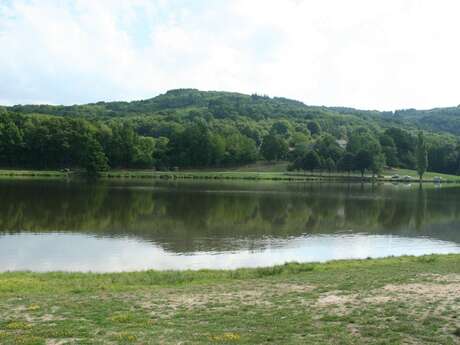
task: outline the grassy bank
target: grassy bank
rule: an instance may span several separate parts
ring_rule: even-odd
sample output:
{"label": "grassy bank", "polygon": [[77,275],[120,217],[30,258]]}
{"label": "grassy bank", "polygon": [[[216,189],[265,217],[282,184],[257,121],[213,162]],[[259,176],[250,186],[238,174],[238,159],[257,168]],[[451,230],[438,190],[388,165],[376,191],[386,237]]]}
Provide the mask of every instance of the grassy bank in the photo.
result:
{"label": "grassy bank", "polygon": [[57,171],[32,170],[20,170],[2,169],[4,170],[0,170],[0,178],[6,178],[10,177],[19,178],[23,177],[26,178],[34,177],[53,178],[62,178],[68,176],[68,174],[63,172]]}
{"label": "grassy bank", "polygon": [[11,344],[404,344],[460,344],[460,255],[441,256],[407,257],[370,260],[336,261],[324,264],[290,264],[269,268],[220,271],[145,272],[112,274],[28,273],[0,273],[0,344]]}
{"label": "grassy bank", "polygon": [[[403,169],[393,169],[384,171],[383,176],[377,179],[373,179],[371,175],[366,175],[363,180],[360,174],[354,173],[350,174],[346,173],[308,172],[290,172],[286,171],[287,165],[286,161],[276,164],[258,163],[235,168],[226,168],[209,170],[207,169],[195,170],[173,171],[133,170],[112,170],[99,174],[103,178],[131,178],[154,179],[197,179],[230,180],[260,180],[283,181],[324,181],[347,182],[375,182],[376,180],[382,182],[398,182],[391,178],[394,174],[402,177],[400,182],[406,182],[402,178],[406,176],[410,176],[414,183],[419,182],[417,172],[413,170]],[[60,171],[16,170],[0,170],[0,178],[31,178],[35,177],[46,178],[68,178],[82,175],[83,171],[65,173]],[[423,182],[433,183],[433,177],[441,177],[443,182],[460,182],[460,176],[428,172],[424,176]]]}
{"label": "grassy bank", "polygon": [[[353,173],[349,174],[345,173],[309,172],[268,171],[250,171],[248,167],[243,170],[232,169],[226,170],[216,170],[212,171],[202,170],[197,170],[168,172],[133,170],[116,170],[105,172],[100,175],[104,178],[126,178],[179,179],[205,179],[238,180],[261,180],[284,181],[324,181],[347,182],[373,182],[377,181],[384,182],[408,182],[403,180],[403,177],[408,176],[412,179],[409,182],[418,183],[419,181],[416,171],[404,169],[394,169],[385,171],[383,177],[377,178],[367,175],[362,178],[360,174]],[[434,173],[430,172],[424,176],[423,182],[432,183],[435,176],[442,178],[442,182],[455,183],[460,182],[460,176]],[[392,179],[392,175],[400,175],[400,181]]]}

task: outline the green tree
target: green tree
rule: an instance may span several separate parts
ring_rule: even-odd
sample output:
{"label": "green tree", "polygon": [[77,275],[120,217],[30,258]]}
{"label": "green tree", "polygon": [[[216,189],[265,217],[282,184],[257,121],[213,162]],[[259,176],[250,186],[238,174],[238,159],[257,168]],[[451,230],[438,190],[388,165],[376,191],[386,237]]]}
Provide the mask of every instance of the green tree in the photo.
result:
{"label": "green tree", "polygon": [[346,152],[343,156],[338,163],[338,169],[350,173],[355,167],[355,157],[352,153],[348,152]]}
{"label": "green tree", "polygon": [[169,164],[168,158],[169,148],[169,139],[166,137],[160,137],[155,140],[155,145],[153,155],[154,164],[156,169],[159,170],[165,169]]}
{"label": "green tree", "polygon": [[0,165],[7,166],[12,166],[16,165],[22,149],[23,137],[21,132],[13,121],[5,116],[0,115]]}
{"label": "green tree", "polygon": [[151,168],[153,164],[153,157],[155,144],[155,140],[150,137],[139,137],[138,141],[134,148],[133,157],[133,166],[140,168]]}
{"label": "green tree", "polygon": [[313,137],[314,136],[319,135],[321,132],[321,128],[317,121],[311,121],[307,123],[307,127]]}
{"label": "green tree", "polygon": [[246,136],[241,134],[237,130],[230,135],[226,137],[225,142],[226,149],[224,163],[233,165],[240,164],[245,164],[253,162],[258,158],[258,152],[256,144],[254,140]]}
{"label": "green tree", "polygon": [[336,165],[333,159],[329,157],[325,161],[325,167],[328,172],[331,173],[336,169]]}
{"label": "green tree", "polygon": [[420,131],[418,134],[416,150],[416,164],[417,170],[420,180],[422,180],[423,176],[427,169],[428,165],[428,158],[427,149],[424,137],[423,132]]}
{"label": "green tree", "polygon": [[261,152],[264,158],[269,161],[273,161],[287,158],[286,157],[288,152],[288,146],[286,141],[281,137],[277,135],[269,134],[264,137],[263,142],[261,148]]}
{"label": "green tree", "polygon": [[356,155],[359,151],[364,150],[368,151],[374,155],[380,154],[381,150],[381,146],[375,135],[365,128],[359,127],[353,131],[349,137],[346,150]]}
{"label": "green tree", "polygon": [[322,134],[316,141],[314,146],[314,150],[318,152],[319,156],[325,160],[331,158],[335,162],[339,161],[343,155],[344,151],[339,145],[336,140],[332,135],[328,134]]}
{"label": "green tree", "polygon": [[312,172],[316,169],[320,168],[321,162],[320,163],[320,158],[317,152],[312,150],[308,152],[307,152],[303,158],[301,162],[301,166],[303,170],[308,170]]}
{"label": "green tree", "polygon": [[355,159],[355,169],[361,172],[361,176],[364,177],[365,171],[371,169],[373,162],[373,157],[371,152],[367,150],[361,150],[356,154]]}
{"label": "green tree", "polygon": [[215,165],[217,161],[218,152],[221,152],[219,145],[218,139],[214,137],[206,121],[200,120],[188,126],[181,132],[177,133],[171,138],[170,145],[171,148],[170,153],[171,157],[170,158],[174,165],[189,167],[203,167]]}
{"label": "green tree", "polygon": [[380,136],[380,142],[382,149],[383,152],[385,156],[387,166],[396,167],[400,165],[398,157],[398,152],[394,141],[392,137],[388,135],[384,134]]}
{"label": "green tree", "polygon": [[290,135],[292,128],[291,129],[292,126],[290,122],[286,120],[279,120],[281,121],[276,121],[272,126],[270,130],[270,133],[274,135],[278,135],[284,138],[288,138]]}
{"label": "green tree", "polygon": [[85,169],[88,175],[92,176],[96,176],[102,171],[106,171],[109,167],[107,158],[102,149],[102,147],[98,141],[94,137],[87,135],[85,135],[82,141],[81,152],[81,157],[82,165]]}
{"label": "green tree", "polygon": [[374,155],[372,157],[372,163],[370,169],[373,175],[374,178],[376,176],[374,175],[378,175],[382,172],[385,165],[385,155],[382,153],[378,153],[380,154]]}
{"label": "green tree", "polygon": [[129,167],[133,163],[138,136],[135,132],[132,124],[128,123],[114,122],[112,125],[112,136],[109,148],[109,156],[110,162],[112,167]]}
{"label": "green tree", "polygon": [[390,136],[393,140],[397,150],[397,156],[398,160],[402,167],[410,169],[413,169],[415,165],[414,150],[415,152],[415,141],[413,136],[408,132],[402,129],[394,127],[392,127],[385,130],[384,134]]}
{"label": "green tree", "polygon": [[226,142],[223,137],[218,134],[212,134],[211,133],[210,138],[211,151],[212,159],[211,157],[212,164],[217,165],[221,164],[225,157],[226,149]]}

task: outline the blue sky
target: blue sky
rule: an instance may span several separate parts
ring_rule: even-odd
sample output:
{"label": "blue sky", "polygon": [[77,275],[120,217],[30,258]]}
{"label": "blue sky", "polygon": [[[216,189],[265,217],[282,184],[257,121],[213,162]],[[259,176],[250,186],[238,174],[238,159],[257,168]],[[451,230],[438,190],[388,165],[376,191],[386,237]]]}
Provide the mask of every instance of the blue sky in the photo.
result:
{"label": "blue sky", "polygon": [[460,79],[460,48],[458,44],[460,3],[456,0],[437,1],[433,0],[326,0],[320,1],[294,0],[63,0],[0,0],[0,104],[39,103],[66,104],[84,103],[105,100],[130,100],[148,98],[173,88],[191,87],[207,90],[223,90],[265,94],[293,98],[314,105],[341,105],[370,109],[428,108],[439,106],[455,106],[459,104],[458,83]]}

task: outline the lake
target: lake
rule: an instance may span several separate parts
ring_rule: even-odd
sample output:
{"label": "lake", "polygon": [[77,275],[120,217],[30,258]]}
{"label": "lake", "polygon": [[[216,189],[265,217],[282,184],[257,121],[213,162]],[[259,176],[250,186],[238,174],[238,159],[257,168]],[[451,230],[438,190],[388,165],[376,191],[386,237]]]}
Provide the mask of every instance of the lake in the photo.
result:
{"label": "lake", "polygon": [[393,255],[420,255],[434,253],[460,253],[460,187],[447,185],[440,187],[397,184],[351,184],[209,181],[116,180],[91,183],[81,181],[49,180],[16,180],[2,179],[0,183],[0,271],[22,270],[51,271],[55,270],[109,272],[152,269],[176,269],[231,268],[265,266],[292,261],[307,262],[354,258],[381,257]]}

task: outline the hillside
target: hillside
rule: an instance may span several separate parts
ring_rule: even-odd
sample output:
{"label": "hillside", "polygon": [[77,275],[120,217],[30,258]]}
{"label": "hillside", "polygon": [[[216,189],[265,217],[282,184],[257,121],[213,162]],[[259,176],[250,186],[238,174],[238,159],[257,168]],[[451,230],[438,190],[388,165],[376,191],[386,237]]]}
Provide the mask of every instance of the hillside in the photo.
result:
{"label": "hillside", "polygon": [[20,114],[44,114],[60,116],[80,116],[92,118],[136,117],[145,116],[173,117],[178,120],[188,115],[197,113],[204,117],[212,117],[218,119],[228,119],[243,117],[256,121],[268,119],[286,118],[301,119],[315,119],[326,123],[332,120],[344,123],[360,123],[364,124],[363,120],[371,118],[368,114],[363,114],[358,111],[352,114],[336,111],[332,108],[308,106],[301,102],[280,97],[271,98],[266,96],[252,95],[246,95],[237,93],[208,91],[201,91],[194,89],[178,89],[169,91],[164,94],[149,99],[129,102],[101,102],[83,105],[63,106],[41,105],[18,105],[5,108],[9,111]]}
{"label": "hillside", "polygon": [[18,105],[4,108],[13,112],[25,114],[38,113],[62,116],[109,117],[120,117],[146,115],[164,115],[164,113],[182,115],[192,111],[203,111],[217,118],[241,116],[254,119],[284,117],[322,120],[333,119],[352,123],[365,121],[374,121],[384,127],[395,125],[404,126],[408,128],[420,128],[435,132],[445,132],[460,135],[460,106],[425,110],[407,109],[392,111],[360,110],[352,108],[338,107],[310,106],[298,101],[280,97],[271,98],[266,96],[248,95],[238,93],[209,91],[201,91],[194,89],[176,89],[146,100],[127,102],[101,102],[82,105],[64,106],[40,105]]}
{"label": "hillside", "polygon": [[[118,167],[168,169],[172,167],[191,167],[234,166],[264,159],[268,161],[286,159],[292,161],[292,169],[354,170],[378,172],[386,165],[407,168],[415,168],[416,135],[421,129],[425,131],[431,171],[457,173],[459,166],[458,136],[460,132],[460,108],[441,108],[423,111],[403,110],[392,112],[369,111],[338,107],[309,106],[297,101],[284,98],[190,89],[176,89],[150,99],[128,102],[101,102],[74,106],[22,105],[0,108],[0,167],[51,168],[82,167],[95,171]],[[354,157],[362,150],[368,151],[368,160],[361,157],[359,161],[368,163],[359,165]],[[304,158],[311,150],[318,156],[307,162]],[[343,159],[348,152],[348,162]]]}

